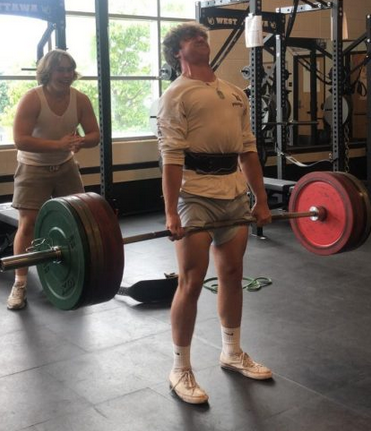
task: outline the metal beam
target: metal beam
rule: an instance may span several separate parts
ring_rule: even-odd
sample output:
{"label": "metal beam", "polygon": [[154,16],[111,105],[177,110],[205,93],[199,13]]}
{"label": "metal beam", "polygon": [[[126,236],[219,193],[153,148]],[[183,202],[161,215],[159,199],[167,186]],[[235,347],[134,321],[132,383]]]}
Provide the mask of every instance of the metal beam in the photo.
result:
{"label": "metal beam", "polygon": [[249,3],[249,1],[247,0],[212,0],[208,1],[204,1],[196,2],[196,4],[199,4],[199,7],[204,8],[220,6],[232,5],[237,4],[245,3]]}
{"label": "metal beam", "polygon": [[[332,3],[330,2],[326,3],[328,4],[320,3],[311,3],[311,5],[308,1],[307,4],[303,5],[299,5],[297,8],[297,13],[310,12],[314,12],[314,11],[331,9],[332,7]],[[279,13],[286,14],[290,14],[294,11],[294,6],[287,6],[289,7],[284,7],[276,8],[276,12]]]}
{"label": "metal beam", "polygon": [[347,165],[344,136],[342,104],[343,90],[343,43],[342,39],[343,15],[343,0],[335,0],[333,9],[332,10],[332,19],[333,23],[332,28],[333,54],[332,77],[332,141],[333,171],[343,171],[348,169]]}
{"label": "metal beam", "polygon": [[101,184],[101,195],[114,207],[113,191],[112,152],[112,137],[111,114],[111,98],[110,75],[110,66],[109,47],[108,28],[109,24],[108,13],[108,0],[95,0],[96,18],[97,51],[98,71],[100,131],[101,133],[100,158]]}
{"label": "metal beam", "polygon": [[366,67],[367,81],[367,87],[368,91],[367,98],[367,147],[366,151],[367,159],[367,188],[371,197],[371,60],[370,62],[371,56],[371,15],[367,15],[366,24],[367,32],[367,36],[366,40],[367,44],[367,55],[369,60]]}

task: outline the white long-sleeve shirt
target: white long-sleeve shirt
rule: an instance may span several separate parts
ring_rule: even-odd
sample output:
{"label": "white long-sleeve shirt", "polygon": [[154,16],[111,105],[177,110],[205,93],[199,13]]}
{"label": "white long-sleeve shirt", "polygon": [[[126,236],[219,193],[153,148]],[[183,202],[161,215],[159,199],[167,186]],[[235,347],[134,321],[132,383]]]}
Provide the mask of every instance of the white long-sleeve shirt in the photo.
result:
{"label": "white long-sleeve shirt", "polygon": [[[184,165],[185,151],[205,153],[233,153],[256,152],[256,141],[250,127],[249,104],[246,95],[240,88],[220,79],[210,83],[179,76],[169,87],[160,99],[157,119],[158,123],[159,143],[163,164]],[[184,170],[181,190],[195,195],[223,199],[232,199],[247,191],[246,179],[240,171],[227,175],[201,175],[192,170]]]}

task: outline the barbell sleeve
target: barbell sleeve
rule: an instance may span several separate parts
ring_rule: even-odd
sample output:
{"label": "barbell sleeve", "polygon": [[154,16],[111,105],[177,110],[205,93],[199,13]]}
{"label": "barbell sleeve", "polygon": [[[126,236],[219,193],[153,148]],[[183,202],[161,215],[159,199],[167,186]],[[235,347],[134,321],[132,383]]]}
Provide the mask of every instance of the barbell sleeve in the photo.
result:
{"label": "barbell sleeve", "polygon": [[37,265],[49,261],[60,262],[62,258],[62,250],[58,247],[52,247],[51,249],[26,253],[7,257],[0,259],[0,271],[4,271]]}

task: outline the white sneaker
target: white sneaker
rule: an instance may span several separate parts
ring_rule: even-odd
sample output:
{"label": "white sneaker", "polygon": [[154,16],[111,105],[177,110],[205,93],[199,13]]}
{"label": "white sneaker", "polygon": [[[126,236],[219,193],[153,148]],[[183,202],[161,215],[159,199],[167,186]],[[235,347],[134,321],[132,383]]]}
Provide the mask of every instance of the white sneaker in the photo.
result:
{"label": "white sneaker", "polygon": [[18,310],[23,308],[26,306],[27,302],[26,291],[27,293],[26,285],[22,283],[16,282],[13,286],[10,294],[7,300],[7,308],[11,310]]}
{"label": "white sneaker", "polygon": [[232,356],[227,356],[222,352],[220,356],[220,364],[222,368],[233,371],[238,372],[245,376],[253,379],[262,380],[268,379],[272,378],[272,371],[268,368],[252,360],[248,354],[241,351],[241,352]]}
{"label": "white sneaker", "polygon": [[202,404],[207,402],[209,398],[205,391],[198,385],[193,374],[192,370],[186,370],[176,371],[172,370],[169,377],[171,390],[175,392],[179,398],[188,403],[193,404]]}

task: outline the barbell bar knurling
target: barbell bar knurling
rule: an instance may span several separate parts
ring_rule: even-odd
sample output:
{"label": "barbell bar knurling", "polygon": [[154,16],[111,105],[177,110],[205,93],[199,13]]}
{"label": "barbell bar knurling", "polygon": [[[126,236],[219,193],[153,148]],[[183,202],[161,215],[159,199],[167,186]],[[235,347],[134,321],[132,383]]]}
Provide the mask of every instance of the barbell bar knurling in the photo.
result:
{"label": "barbell bar knurling", "polygon": [[[224,221],[209,223],[199,227],[193,227],[185,228],[185,234],[188,235],[193,233],[212,230],[249,224],[258,222],[256,218],[252,216],[243,219]],[[304,212],[284,212],[270,215],[272,216],[272,221],[287,220],[297,218],[309,217],[315,220],[323,221],[326,216],[326,210],[322,207],[311,207],[310,211]],[[124,245],[148,240],[172,236],[171,230],[163,230],[161,231],[156,231],[137,235],[121,239]]]}

